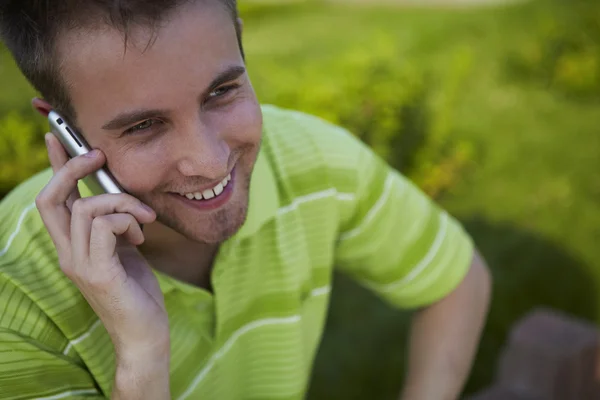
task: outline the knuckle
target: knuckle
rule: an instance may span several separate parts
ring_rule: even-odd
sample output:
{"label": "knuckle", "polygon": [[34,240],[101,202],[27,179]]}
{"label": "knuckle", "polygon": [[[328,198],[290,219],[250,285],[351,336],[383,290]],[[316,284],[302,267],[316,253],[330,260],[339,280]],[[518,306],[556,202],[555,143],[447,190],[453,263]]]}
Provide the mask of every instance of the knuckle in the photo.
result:
{"label": "knuckle", "polygon": [[71,181],[77,181],[81,176],[81,166],[79,161],[77,157],[69,159],[62,167],[64,169],[66,178]]}
{"label": "knuckle", "polygon": [[123,218],[124,222],[128,222],[126,223],[137,225],[137,221],[135,217],[131,214],[128,213],[124,214],[123,213]]}
{"label": "knuckle", "polygon": [[72,209],[72,214],[81,216],[82,215],[86,214],[88,209],[88,205],[89,201],[87,199],[83,198],[79,198],[73,202]]}
{"label": "knuckle", "polygon": [[127,201],[127,196],[128,195],[120,193],[122,194],[104,194],[103,196],[106,200],[107,201],[111,203],[115,209],[124,205],[127,204],[128,200]]}
{"label": "knuckle", "polygon": [[119,203],[123,205],[125,207],[130,208],[128,207],[135,208],[141,206],[141,201],[134,197],[128,194],[118,194]]}
{"label": "knuckle", "polygon": [[113,220],[114,221],[120,224],[121,224],[125,221],[127,221],[130,216],[131,218],[131,214],[122,212],[116,212],[118,213],[113,214],[112,218]]}
{"label": "knuckle", "polygon": [[71,279],[74,279],[76,275],[75,273],[75,269],[69,264],[60,264],[61,270],[64,274],[65,275]]}
{"label": "knuckle", "polygon": [[122,220],[123,222],[123,230],[128,232],[130,234],[135,233],[136,229],[138,229],[139,226],[137,221],[136,218],[129,214],[125,214],[127,215],[124,215]]}
{"label": "knuckle", "polygon": [[63,255],[59,255],[59,264],[62,271],[67,277],[72,278],[75,276],[75,269],[72,264],[70,257],[67,257]]}
{"label": "knuckle", "polygon": [[137,198],[130,195],[129,196],[129,197],[134,205],[138,207],[143,207],[144,205],[144,203],[140,200]]}
{"label": "knuckle", "polygon": [[65,175],[70,179],[75,179],[75,177],[76,167],[73,159],[70,159],[64,164],[62,168],[65,172]]}
{"label": "knuckle", "polygon": [[92,224],[92,229],[99,230],[105,230],[109,228],[110,224],[108,218],[105,216],[98,216],[93,219]]}
{"label": "knuckle", "polygon": [[49,201],[46,187],[44,187],[38,194],[35,199],[35,203],[37,208],[44,208],[47,203],[48,205]]}
{"label": "knuckle", "polygon": [[118,272],[114,269],[101,269],[88,270],[82,278],[82,280],[85,284],[85,286],[96,291],[102,291],[110,289],[118,280]]}

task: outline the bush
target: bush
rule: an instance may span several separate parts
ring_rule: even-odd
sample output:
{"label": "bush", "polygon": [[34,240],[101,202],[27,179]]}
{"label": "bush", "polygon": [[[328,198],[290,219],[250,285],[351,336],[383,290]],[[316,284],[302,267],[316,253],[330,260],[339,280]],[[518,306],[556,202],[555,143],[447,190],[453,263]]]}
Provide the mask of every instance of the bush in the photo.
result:
{"label": "bush", "polygon": [[328,60],[307,61],[295,68],[275,60],[266,61],[267,65],[253,71],[253,80],[262,101],[311,113],[344,127],[359,137],[392,165],[411,178],[431,196],[436,196],[454,185],[474,155],[471,143],[454,139],[452,117],[471,65],[471,56],[468,50],[457,52],[454,62],[447,66],[444,77],[415,67],[409,62],[399,62],[402,58],[397,50],[395,42],[383,35],[368,51],[360,47]]}
{"label": "bush", "polygon": [[530,39],[508,55],[508,71],[518,77],[545,84],[558,93],[581,100],[600,99],[600,2],[585,0],[575,0],[565,4],[550,2],[545,13],[539,15],[532,25],[535,32]]}
{"label": "bush", "polygon": [[42,169],[48,165],[48,161],[46,149],[44,144],[43,133],[47,131],[47,128],[36,120],[25,117],[16,111],[12,111],[5,115],[0,117],[0,199],[19,183]]}

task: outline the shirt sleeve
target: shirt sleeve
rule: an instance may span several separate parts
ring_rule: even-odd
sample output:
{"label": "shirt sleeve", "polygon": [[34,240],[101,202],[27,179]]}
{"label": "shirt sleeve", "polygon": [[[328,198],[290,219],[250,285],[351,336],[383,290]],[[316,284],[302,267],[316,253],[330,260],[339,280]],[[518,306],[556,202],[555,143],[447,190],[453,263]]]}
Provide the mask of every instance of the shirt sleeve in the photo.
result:
{"label": "shirt sleeve", "polygon": [[344,196],[344,201],[340,203],[342,217],[336,252],[336,266],[376,293],[391,305],[402,308],[412,308],[430,305],[453,291],[463,279],[470,266],[473,253],[473,242],[459,222],[436,204],[414,184],[398,172],[390,167],[359,140],[348,135],[343,149],[354,160],[352,177],[355,182],[351,185],[354,193]]}
{"label": "shirt sleeve", "polygon": [[84,399],[104,399],[89,373],[82,366],[72,362],[60,353],[56,352],[40,343],[23,336],[17,332],[0,328],[0,398],[8,400],[15,399]]}

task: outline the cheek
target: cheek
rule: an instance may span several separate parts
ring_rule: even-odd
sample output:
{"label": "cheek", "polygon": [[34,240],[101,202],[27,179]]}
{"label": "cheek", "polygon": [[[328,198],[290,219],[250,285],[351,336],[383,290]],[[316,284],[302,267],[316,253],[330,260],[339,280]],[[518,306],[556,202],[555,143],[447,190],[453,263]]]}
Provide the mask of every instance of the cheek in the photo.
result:
{"label": "cheek", "polygon": [[110,170],[124,188],[130,193],[146,193],[152,191],[160,184],[164,170],[165,161],[160,157],[160,153],[151,151],[124,151],[113,153],[113,157],[108,160]]}
{"label": "cheek", "polygon": [[226,128],[221,130],[225,133],[225,140],[232,144],[245,145],[251,145],[258,144],[260,140],[262,131],[262,115],[260,107],[257,101],[253,99],[248,99],[236,104],[229,112],[220,113],[217,117],[216,123]]}

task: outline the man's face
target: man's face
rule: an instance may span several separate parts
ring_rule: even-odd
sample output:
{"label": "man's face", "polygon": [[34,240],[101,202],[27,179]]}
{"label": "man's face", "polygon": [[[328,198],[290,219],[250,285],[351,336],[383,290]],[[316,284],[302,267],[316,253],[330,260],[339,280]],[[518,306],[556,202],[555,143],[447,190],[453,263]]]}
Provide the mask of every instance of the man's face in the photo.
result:
{"label": "man's face", "polygon": [[77,124],[91,147],[101,149],[106,155],[109,169],[126,191],[152,207],[156,211],[159,221],[191,239],[211,243],[221,242],[238,230],[245,218],[248,201],[249,178],[259,149],[262,127],[262,118],[258,102],[244,67],[232,21],[226,10],[215,2],[192,2],[178,10],[162,24],[155,42],[148,48],[149,30],[136,27],[130,34],[126,53],[122,33],[109,27],[62,35],[58,48],[72,103],[77,114]]}

